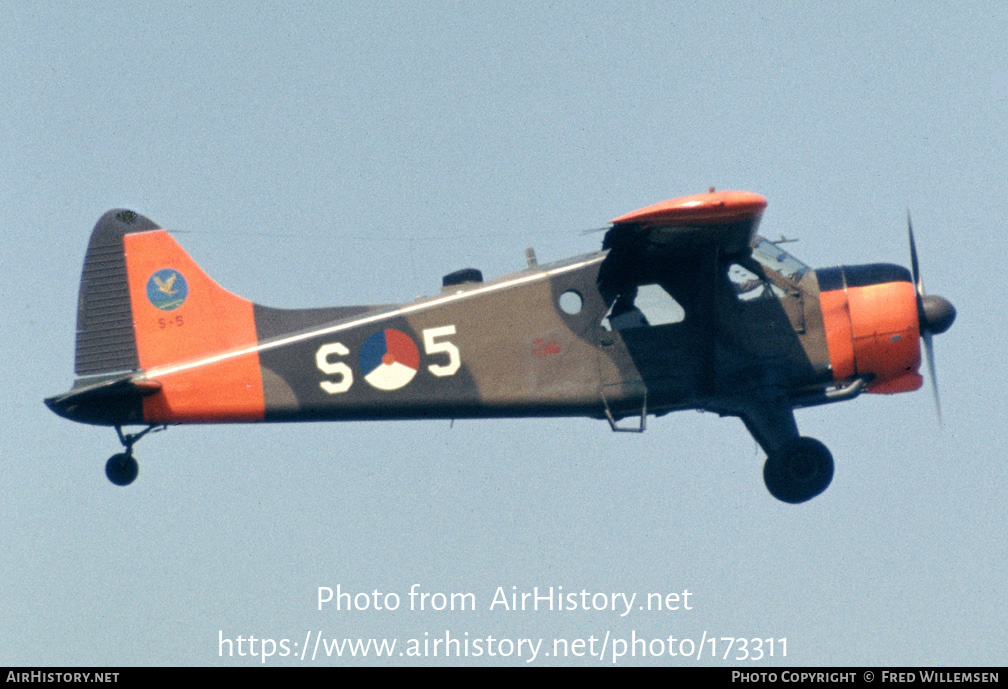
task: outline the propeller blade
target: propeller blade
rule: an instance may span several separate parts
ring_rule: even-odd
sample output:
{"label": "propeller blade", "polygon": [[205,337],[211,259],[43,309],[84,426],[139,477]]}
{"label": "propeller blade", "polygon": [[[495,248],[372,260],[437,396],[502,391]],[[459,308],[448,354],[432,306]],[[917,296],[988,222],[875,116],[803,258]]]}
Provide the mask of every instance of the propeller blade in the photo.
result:
{"label": "propeller blade", "polygon": [[936,369],[933,350],[932,333],[925,331],[922,338],[923,340],[926,359],[933,395],[939,425],[942,425],[942,418],[939,391],[936,375]]}
{"label": "propeller blade", "polygon": [[916,299],[919,321],[919,330],[923,345],[939,426],[942,422],[941,406],[937,380],[932,338],[933,334],[945,332],[955,319],[956,314],[954,306],[944,297],[926,295],[920,270],[909,208],[907,214],[908,234],[911,258],[911,269],[916,291]]}
{"label": "propeller blade", "polygon": [[911,269],[914,282],[918,295],[918,302],[924,294],[923,282],[920,274],[917,253],[914,238],[909,208],[907,211],[907,220],[909,241],[911,257]]}

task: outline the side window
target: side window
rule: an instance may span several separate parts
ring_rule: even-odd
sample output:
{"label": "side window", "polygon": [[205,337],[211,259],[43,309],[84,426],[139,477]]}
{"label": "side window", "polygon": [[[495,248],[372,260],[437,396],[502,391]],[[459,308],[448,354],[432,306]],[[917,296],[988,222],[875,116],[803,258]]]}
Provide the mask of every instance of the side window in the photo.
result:
{"label": "side window", "polygon": [[620,330],[677,323],[684,320],[685,312],[672,296],[657,284],[649,284],[630,288],[620,294],[602,322],[603,327],[609,330]]}
{"label": "side window", "polygon": [[728,277],[734,288],[738,300],[746,302],[764,298],[783,297],[785,293],[781,289],[739,264],[732,264],[728,271]]}

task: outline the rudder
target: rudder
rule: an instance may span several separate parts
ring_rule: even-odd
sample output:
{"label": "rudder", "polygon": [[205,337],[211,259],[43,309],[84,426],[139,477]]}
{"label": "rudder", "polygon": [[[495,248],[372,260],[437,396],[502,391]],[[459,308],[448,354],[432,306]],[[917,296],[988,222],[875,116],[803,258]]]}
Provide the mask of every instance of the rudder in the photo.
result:
{"label": "rudder", "polygon": [[123,239],[126,234],[160,229],[154,222],[129,210],[117,209],[108,212],[100,218],[91,235],[85,257],[79,288],[74,371],[78,376],[87,376],[138,370],[139,364],[131,308]]}

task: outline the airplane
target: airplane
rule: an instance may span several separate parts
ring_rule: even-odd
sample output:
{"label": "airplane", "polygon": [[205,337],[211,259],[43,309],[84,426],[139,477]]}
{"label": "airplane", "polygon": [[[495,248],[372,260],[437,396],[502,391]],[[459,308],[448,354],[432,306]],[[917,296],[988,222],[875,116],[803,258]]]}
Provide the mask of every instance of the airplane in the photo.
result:
{"label": "airplane", "polygon": [[[478,269],[466,268],[444,275],[440,293],[400,304],[281,309],[262,306],[228,292],[209,277],[164,228],[132,210],[109,210],[95,225],[85,255],[78,300],[74,383],[69,391],[44,400],[54,413],[78,422],[114,427],[124,450],[108,459],[105,474],[114,485],[129,485],[139,474],[132,447],[146,434],[176,424],[303,421],[547,417],[587,417],[607,420],[613,431],[644,432],[648,417],[691,408],[739,418],[766,454],[763,473],[767,491],[782,502],[800,504],[824,492],[834,476],[834,457],[822,442],[799,434],[793,409],[850,400],[864,393],[892,394],[921,388],[922,338],[937,404],[932,337],[950,328],[957,313],[947,298],[925,294],[908,212],[911,270],[888,262],[813,269],[756,232],[768,201],[754,192],[710,191],[668,200],[616,217],[608,226],[600,251],[539,266],[531,249],[524,270],[485,281]],[[145,426],[136,433],[124,433],[126,426]]]}

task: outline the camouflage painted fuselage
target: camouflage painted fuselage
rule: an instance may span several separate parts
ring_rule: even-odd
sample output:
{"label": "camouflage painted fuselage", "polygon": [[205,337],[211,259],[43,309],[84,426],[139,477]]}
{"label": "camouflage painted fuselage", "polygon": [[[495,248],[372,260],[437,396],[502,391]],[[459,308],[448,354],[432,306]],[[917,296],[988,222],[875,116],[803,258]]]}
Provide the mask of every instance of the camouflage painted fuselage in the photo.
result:
{"label": "camouflage painted fuselage", "polygon": [[[748,261],[749,267],[777,288],[760,299],[741,300],[726,274],[738,258],[720,262],[701,252],[641,273],[640,278],[668,293],[684,311],[675,323],[611,326],[611,300],[603,297],[598,276],[608,250],[484,281],[446,286],[439,295],[396,306],[285,310],[255,305],[216,286],[166,232],[141,217],[113,211],[95,229],[85,265],[78,321],[77,384],[65,399],[53,398],[55,410],[77,420],[110,425],[260,421],[580,415],[593,417],[622,416],[698,407],[720,410],[724,402],[772,383],[792,394],[822,387],[833,380],[814,271],[807,271],[797,283]],[[125,324],[109,345],[109,313]],[[97,292],[105,296],[100,312],[91,312]]]}

